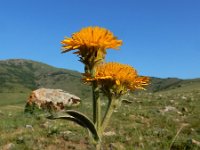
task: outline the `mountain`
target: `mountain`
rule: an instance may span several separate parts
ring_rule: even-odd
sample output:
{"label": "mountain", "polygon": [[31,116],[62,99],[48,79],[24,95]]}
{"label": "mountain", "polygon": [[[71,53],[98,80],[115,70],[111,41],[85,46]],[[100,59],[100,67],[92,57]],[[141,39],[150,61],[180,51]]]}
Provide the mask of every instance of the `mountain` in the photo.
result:
{"label": "mountain", "polygon": [[148,87],[148,91],[154,92],[169,91],[184,91],[193,90],[197,89],[200,90],[200,78],[192,79],[184,79],[186,80],[175,78],[167,78],[163,79],[159,78],[153,78],[152,76],[151,81],[151,85]]}
{"label": "mountain", "polygon": [[83,97],[87,96],[90,91],[90,88],[82,83],[81,80],[81,73],[75,71],[64,69],[56,68],[43,63],[37,62],[31,60],[17,59],[10,59],[8,60],[4,60],[0,61],[0,93],[25,93],[30,92],[30,91],[41,87],[50,88],[59,88],[77,95]]}
{"label": "mountain", "polygon": [[[77,95],[82,98],[86,98],[90,95],[91,91],[89,87],[81,82],[81,73],[75,71],[64,69],[56,68],[43,63],[30,60],[18,59],[11,59],[7,60],[0,60],[0,95],[7,93],[21,93],[21,94],[25,93],[25,97],[32,90],[42,87],[49,88],[59,88]],[[151,85],[147,88],[147,92],[154,92],[180,90],[189,90],[197,88],[200,88],[200,78],[198,79],[184,80],[176,78],[168,78],[164,79],[151,77]]]}

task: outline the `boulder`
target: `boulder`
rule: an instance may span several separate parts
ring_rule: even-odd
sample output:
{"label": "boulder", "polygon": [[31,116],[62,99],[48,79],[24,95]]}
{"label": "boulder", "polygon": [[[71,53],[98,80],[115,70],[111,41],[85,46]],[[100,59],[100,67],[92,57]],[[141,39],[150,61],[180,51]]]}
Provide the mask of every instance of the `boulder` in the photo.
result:
{"label": "boulder", "polygon": [[58,111],[63,110],[67,107],[76,106],[80,104],[80,99],[79,97],[66,92],[60,89],[53,89],[41,88],[31,92],[30,96],[28,98],[25,108],[25,112],[31,112],[35,110],[35,108],[51,111]]}

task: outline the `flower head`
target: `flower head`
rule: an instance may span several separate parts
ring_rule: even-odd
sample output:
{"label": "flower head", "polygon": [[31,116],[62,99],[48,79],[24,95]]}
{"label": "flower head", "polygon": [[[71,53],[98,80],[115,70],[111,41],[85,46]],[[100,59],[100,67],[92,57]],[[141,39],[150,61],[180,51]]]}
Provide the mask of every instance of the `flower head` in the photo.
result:
{"label": "flower head", "polygon": [[140,89],[144,89],[144,85],[145,86],[149,84],[149,78],[147,77],[142,77],[138,76],[137,71],[132,67],[131,66],[118,63],[110,62],[112,63],[107,63],[97,66],[96,71],[94,78],[93,79],[90,75],[86,74],[85,75],[84,81],[87,82],[97,81],[98,84],[102,87],[102,91],[107,95],[114,94],[115,96],[119,96],[124,94],[130,90]]}
{"label": "flower head", "polygon": [[114,36],[113,33],[108,30],[104,28],[96,27],[88,27],[82,29],[78,32],[74,33],[71,38],[67,38],[65,39],[61,42],[63,45],[64,51],[62,52],[68,52],[68,51],[85,47],[90,48],[94,48],[106,49],[110,48],[117,49],[120,45],[121,47],[122,42],[121,40],[117,40],[117,37]]}
{"label": "flower head", "polygon": [[77,49],[77,51],[73,53],[77,54],[80,58],[80,62],[81,60],[82,62],[90,67],[94,65],[95,63],[100,61],[104,59],[106,53],[106,49],[112,48],[113,49],[117,49],[122,45],[122,41],[117,39],[118,38],[114,36],[112,32],[104,28],[96,27],[87,27],[80,30],[80,31],[73,34],[71,38],[65,38],[62,42],[61,40],[61,44],[63,44],[63,53],[66,52]]}

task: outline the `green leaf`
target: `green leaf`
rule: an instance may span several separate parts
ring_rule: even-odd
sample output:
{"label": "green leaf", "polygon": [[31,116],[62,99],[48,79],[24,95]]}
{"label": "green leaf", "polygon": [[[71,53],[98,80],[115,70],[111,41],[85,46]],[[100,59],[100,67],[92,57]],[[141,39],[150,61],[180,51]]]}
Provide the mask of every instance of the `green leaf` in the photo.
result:
{"label": "green leaf", "polygon": [[92,134],[94,139],[98,142],[100,139],[94,124],[93,123],[87,116],[79,112],[72,110],[68,110],[65,112],[69,114],[69,115],[53,116],[53,115],[46,117],[49,119],[64,119],[76,122],[78,124],[83,127],[88,129]]}
{"label": "green leaf", "polygon": [[78,120],[81,121],[82,124],[91,132],[93,136],[96,141],[99,141],[100,139],[94,124],[93,123],[87,116],[79,112],[72,110],[67,110],[66,113],[67,113]]}
{"label": "green leaf", "polygon": [[83,127],[85,127],[85,125],[79,120],[78,120],[75,118],[69,115],[58,116],[54,116],[53,115],[46,117],[49,119],[64,119],[76,122],[78,124]]}

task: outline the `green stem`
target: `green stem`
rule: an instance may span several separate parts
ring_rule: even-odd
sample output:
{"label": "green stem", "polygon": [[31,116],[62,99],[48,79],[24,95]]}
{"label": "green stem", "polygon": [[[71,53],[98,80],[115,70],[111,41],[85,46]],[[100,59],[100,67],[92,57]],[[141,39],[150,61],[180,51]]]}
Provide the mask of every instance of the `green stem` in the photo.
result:
{"label": "green stem", "polygon": [[92,84],[92,88],[93,102],[93,123],[96,124],[96,113],[97,115],[96,106],[97,104],[96,103],[97,93],[95,91],[97,87],[96,86],[95,80]]}
{"label": "green stem", "polygon": [[105,114],[102,122],[101,131],[101,133],[102,135],[109,122],[113,112],[115,108],[115,99],[114,98],[110,96],[108,99],[109,99],[108,106]]}
{"label": "green stem", "polygon": [[101,104],[99,94],[99,89],[97,84],[95,80],[93,83],[92,90],[93,88],[93,121],[95,125],[96,123],[97,130],[100,131],[101,121]]}
{"label": "green stem", "polygon": [[[93,101],[93,121],[96,126],[97,131],[101,139],[101,103],[99,94],[99,90],[98,85],[96,81],[93,81],[92,85]],[[100,150],[101,148],[101,144],[100,142],[96,144],[96,150]],[[95,70],[93,69],[92,68],[91,73],[92,77],[96,76],[95,75]]]}

